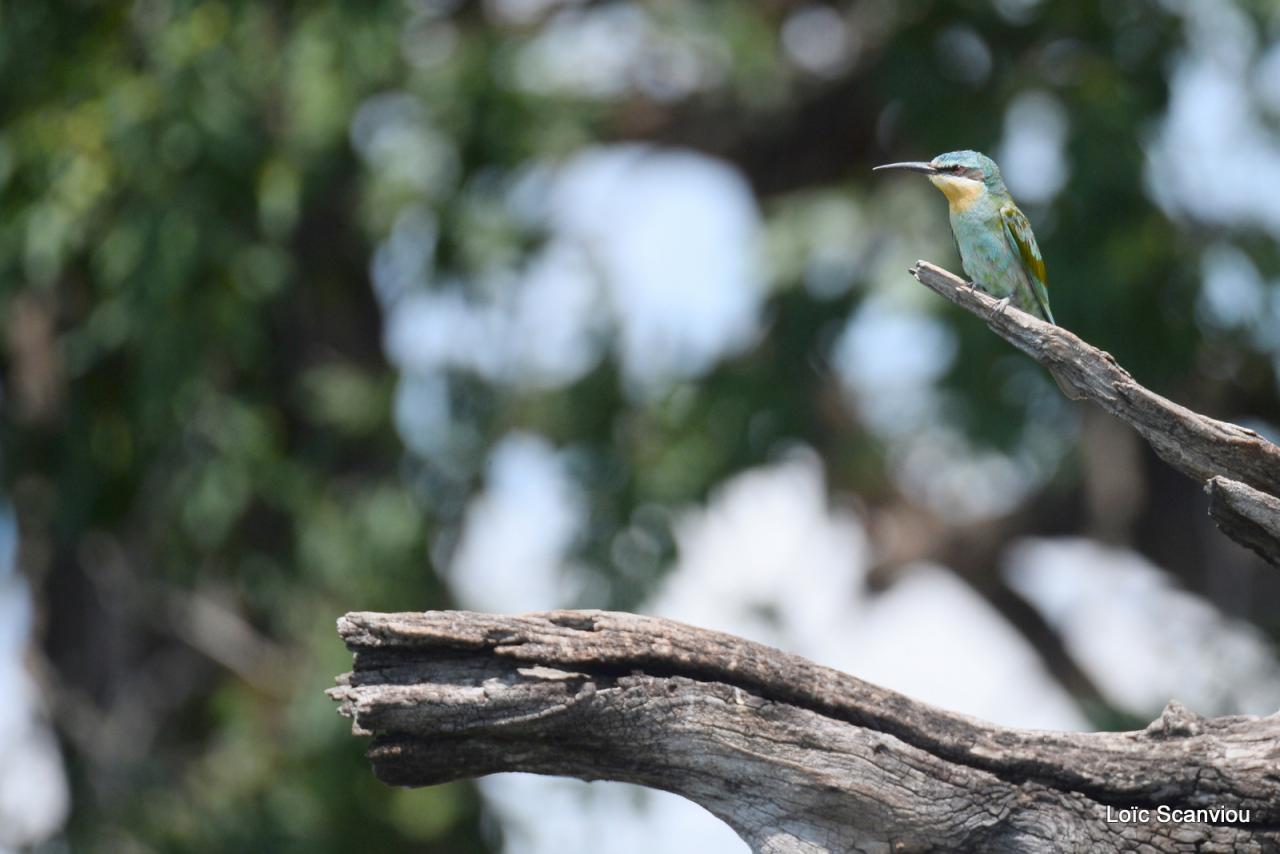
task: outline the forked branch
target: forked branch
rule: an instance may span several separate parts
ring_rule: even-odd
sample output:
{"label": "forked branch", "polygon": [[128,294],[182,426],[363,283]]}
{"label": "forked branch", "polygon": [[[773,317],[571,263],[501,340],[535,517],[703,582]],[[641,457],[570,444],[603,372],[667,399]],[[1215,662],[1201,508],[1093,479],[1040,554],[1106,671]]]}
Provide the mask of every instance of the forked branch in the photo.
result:
{"label": "forked branch", "polygon": [[[1242,489],[1225,493],[1222,486],[1216,487],[1217,504],[1211,503],[1211,514],[1225,533],[1280,566],[1280,502],[1273,496],[1280,495],[1280,448],[1249,428],[1209,418],[1179,405],[1143,387],[1106,352],[1092,346],[1061,326],[1052,325],[1010,306],[999,311],[999,302],[951,273],[923,260],[909,270],[920,283],[983,319],[991,329],[1053,372],[1059,381],[1138,431],[1160,457],[1182,473],[1203,483],[1212,498],[1215,494],[1214,477],[1236,482]],[[1248,526],[1228,521],[1240,518],[1248,519]]]}
{"label": "forked branch", "polygon": [[[355,654],[354,667],[331,692],[358,734],[374,736],[369,753],[377,776],[390,784],[420,786],[510,770],[631,782],[682,794],[725,820],[758,852],[931,851],[1038,852],[1076,851],[1255,852],[1280,850],[1280,716],[1202,719],[1173,702],[1146,730],[1126,733],[1054,733],[1007,729],[946,712],[799,658],[738,638],[655,618],[596,611],[565,611],[514,616],[456,612],[405,614],[352,613],[339,620],[339,632]],[[1108,355],[1065,330],[998,303],[945,271],[921,261],[911,271],[923,284],[983,318],[992,329],[1054,372],[1062,384],[1133,426],[1172,466],[1206,484],[1211,514],[1226,533],[1278,564],[1280,555],[1280,449],[1249,429],[1196,414],[1142,387]]]}

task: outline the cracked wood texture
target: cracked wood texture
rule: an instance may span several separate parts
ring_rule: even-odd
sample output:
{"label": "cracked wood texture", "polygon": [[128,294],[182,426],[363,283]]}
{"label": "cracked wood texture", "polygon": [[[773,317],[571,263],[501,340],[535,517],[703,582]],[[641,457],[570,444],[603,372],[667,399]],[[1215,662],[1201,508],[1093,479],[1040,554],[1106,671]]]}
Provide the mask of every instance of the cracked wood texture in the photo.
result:
{"label": "cracked wood texture", "polygon": [[1245,484],[1217,475],[1206,482],[1205,490],[1209,497],[1209,514],[1221,530],[1234,540],[1248,547],[1274,565],[1280,566],[1280,500]]}
{"label": "cracked wood texture", "polygon": [[1050,324],[1010,306],[1001,309],[999,301],[951,273],[923,260],[908,271],[923,285],[983,319],[993,331],[1049,369],[1067,395],[1092,400],[1105,411],[1133,427],[1162,459],[1184,474],[1203,483],[1211,498],[1210,513],[1222,531],[1275,565],[1280,567],[1280,501],[1273,496],[1280,495],[1280,448],[1249,428],[1209,418],[1179,405],[1143,387],[1107,352],[1092,346],[1063,327]]}
{"label": "cracked wood texture", "polygon": [[[757,852],[1058,852],[1062,851],[1259,852],[1280,850],[1280,716],[1203,719],[1172,703],[1155,723],[1139,732],[1080,734],[1006,729],[935,708],[786,653],[738,638],[657,618],[601,611],[562,611],[512,616],[468,612],[350,613],[339,620],[339,632],[355,655],[353,669],[330,692],[359,735],[374,736],[369,752],[377,777],[391,785],[422,786],[509,770],[629,782],[680,793],[725,821]],[[1158,807],[1249,810],[1249,822],[1159,823],[1153,809]],[[1151,821],[1108,824],[1106,808],[1151,807]]]}

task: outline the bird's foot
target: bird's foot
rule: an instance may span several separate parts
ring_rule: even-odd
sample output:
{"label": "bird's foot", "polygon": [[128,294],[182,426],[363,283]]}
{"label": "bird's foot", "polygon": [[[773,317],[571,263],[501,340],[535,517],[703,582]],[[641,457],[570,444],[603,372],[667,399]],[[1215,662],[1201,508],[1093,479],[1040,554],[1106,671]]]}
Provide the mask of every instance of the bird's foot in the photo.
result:
{"label": "bird's foot", "polygon": [[1002,315],[1010,304],[1010,297],[1006,297],[999,300],[991,310],[989,317],[993,319]]}

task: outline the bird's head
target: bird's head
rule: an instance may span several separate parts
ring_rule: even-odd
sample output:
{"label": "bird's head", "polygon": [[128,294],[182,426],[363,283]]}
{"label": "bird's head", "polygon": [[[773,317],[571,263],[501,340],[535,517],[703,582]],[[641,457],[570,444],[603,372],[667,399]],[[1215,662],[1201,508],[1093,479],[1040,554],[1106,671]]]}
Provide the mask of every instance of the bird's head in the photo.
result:
{"label": "bird's head", "polygon": [[964,210],[977,200],[988,193],[1002,195],[1007,193],[999,168],[993,160],[979,152],[970,150],[942,153],[929,162],[900,162],[875,167],[874,171],[892,169],[898,169],[919,172],[928,176],[930,181],[946,195],[953,209]]}

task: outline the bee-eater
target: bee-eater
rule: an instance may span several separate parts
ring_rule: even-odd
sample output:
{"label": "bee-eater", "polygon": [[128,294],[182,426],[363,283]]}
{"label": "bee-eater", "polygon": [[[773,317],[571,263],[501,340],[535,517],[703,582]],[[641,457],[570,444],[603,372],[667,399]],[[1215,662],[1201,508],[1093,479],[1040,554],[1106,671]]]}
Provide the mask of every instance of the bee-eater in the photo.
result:
{"label": "bee-eater", "polygon": [[976,151],[964,150],[942,154],[927,162],[902,162],[877,166],[875,170],[900,169],[923,173],[948,198],[951,227],[960,252],[964,271],[976,286],[994,297],[1010,301],[1018,308],[1051,323],[1055,322],[1049,306],[1045,265],[1029,222],[1010,196],[995,161]]}

